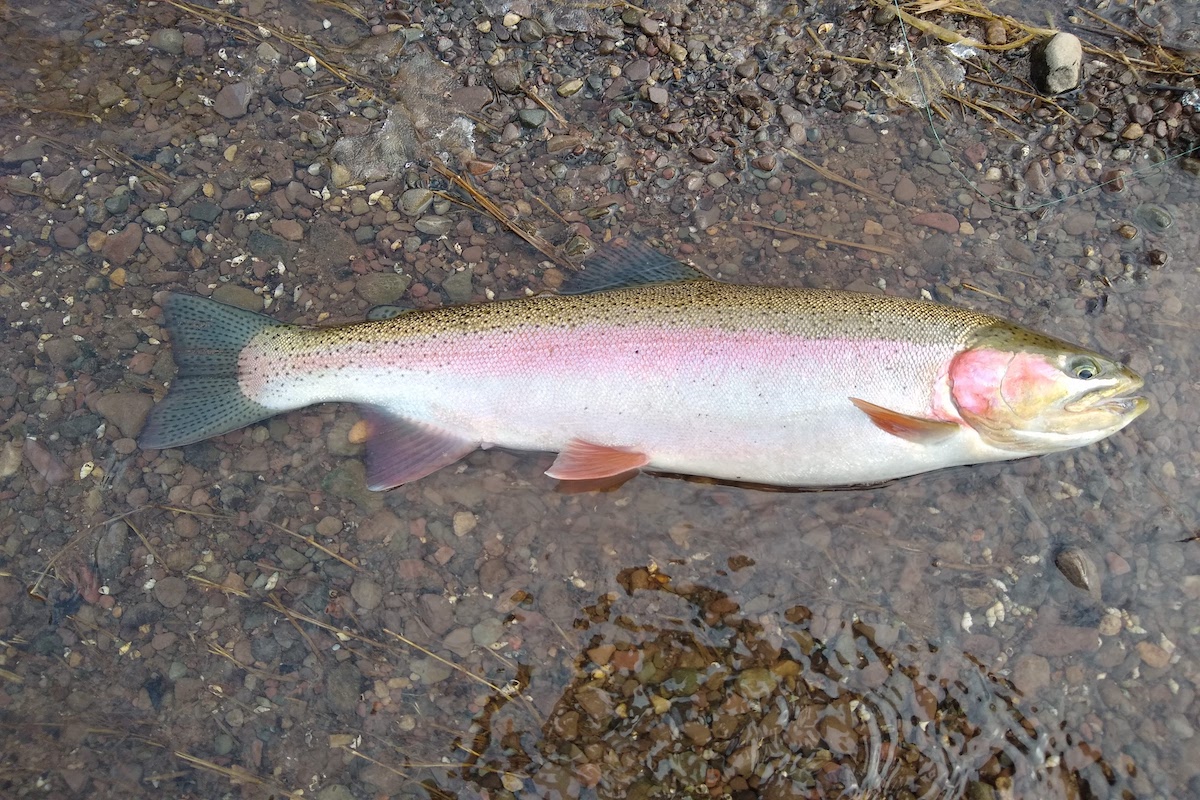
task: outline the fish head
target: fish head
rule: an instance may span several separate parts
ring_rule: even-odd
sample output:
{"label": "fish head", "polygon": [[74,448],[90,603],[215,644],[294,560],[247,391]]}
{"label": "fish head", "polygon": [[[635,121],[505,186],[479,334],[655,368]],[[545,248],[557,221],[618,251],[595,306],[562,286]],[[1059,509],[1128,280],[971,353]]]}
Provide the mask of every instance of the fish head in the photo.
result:
{"label": "fish head", "polygon": [[955,356],[948,371],[950,394],[959,415],[991,446],[1016,453],[1031,454],[1047,453],[1087,445],[1119,431],[1147,409],[1148,399],[1137,394],[1144,380],[1129,368],[1106,357],[1071,344],[1003,322],[978,330],[967,348]]}

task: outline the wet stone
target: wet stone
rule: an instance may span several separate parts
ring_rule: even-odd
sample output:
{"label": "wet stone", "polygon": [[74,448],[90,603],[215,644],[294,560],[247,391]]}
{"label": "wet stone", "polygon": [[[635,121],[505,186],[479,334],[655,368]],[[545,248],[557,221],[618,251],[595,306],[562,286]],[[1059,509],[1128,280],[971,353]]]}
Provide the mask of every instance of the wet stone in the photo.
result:
{"label": "wet stone", "polygon": [[215,112],[228,119],[240,118],[246,114],[251,96],[251,88],[249,83],[240,82],[223,87],[214,99],[212,108]]}
{"label": "wet stone", "polygon": [[400,206],[404,213],[410,216],[419,216],[428,210],[434,198],[433,192],[424,188],[415,188],[404,191],[400,198]]}
{"label": "wet stone", "polygon": [[750,668],[741,672],[736,679],[736,691],[748,699],[760,699],[769,695],[776,689],[777,679],[775,675],[765,668]]}
{"label": "wet stone", "polygon": [[503,622],[499,619],[494,617],[483,620],[475,625],[472,629],[472,640],[481,647],[489,647],[500,639],[503,634],[504,630]]}
{"label": "wet stone", "polygon": [[304,229],[302,225],[295,220],[288,219],[272,220],[271,227],[272,232],[288,241],[297,242],[301,241],[304,236]]}
{"label": "wet stone", "polygon": [[116,234],[108,237],[103,246],[101,252],[104,258],[118,266],[126,264],[133,256],[142,242],[143,234],[141,227],[137,224],[131,222],[122,230]]}
{"label": "wet stone", "polygon": [[440,216],[427,216],[418,220],[415,224],[416,229],[421,232],[432,236],[439,237],[447,235],[453,227],[453,223],[448,217]]}
{"label": "wet stone", "polygon": [[334,714],[348,716],[353,714],[359,700],[361,681],[361,675],[359,670],[353,663],[343,662],[328,672],[326,695],[330,707]]}
{"label": "wet stone", "polygon": [[202,222],[211,223],[217,219],[221,213],[220,207],[216,204],[208,200],[204,200],[196,203],[188,210],[188,217]]}
{"label": "wet stone", "polygon": [[108,109],[117,105],[127,98],[123,89],[115,83],[110,81],[101,81],[97,86],[97,101],[101,109]]}
{"label": "wet stone", "polygon": [[443,281],[442,286],[452,304],[463,304],[470,300],[472,293],[472,273],[468,270],[463,270],[455,273]]}
{"label": "wet stone", "polygon": [[149,38],[147,44],[153,48],[174,55],[182,55],[184,48],[184,36],[179,30],[172,28],[156,30]]}
{"label": "wet stone", "polygon": [[383,600],[383,589],[379,584],[367,578],[357,578],[351,586],[351,595],[357,604],[365,609],[370,610],[377,608]]}
{"label": "wet stone", "polygon": [[51,198],[60,203],[73,197],[79,190],[83,182],[82,174],[74,168],[70,168],[48,180],[46,186]]}
{"label": "wet stone", "polygon": [[222,284],[212,293],[212,298],[220,302],[250,311],[261,312],[263,308],[263,300],[250,289],[232,284]]}
{"label": "wet stone", "polygon": [[124,435],[130,437],[135,437],[140,431],[154,401],[152,395],[133,392],[122,392],[104,395],[95,402],[95,411]]}
{"label": "wet stone", "polygon": [[16,166],[28,161],[40,161],[44,153],[45,146],[40,140],[34,139],[18,145],[0,155],[0,165],[11,166]]}
{"label": "wet stone", "polygon": [[176,608],[183,602],[187,589],[187,583],[184,579],[174,576],[170,576],[157,581],[152,592],[156,600],[164,607],[170,609]]}
{"label": "wet stone", "polygon": [[107,526],[104,534],[97,543],[95,555],[98,572],[102,581],[107,582],[114,580],[129,566],[133,542],[135,538],[128,526],[123,520],[117,520]]}
{"label": "wet stone", "polygon": [[304,555],[287,545],[282,545],[276,549],[276,556],[283,568],[290,571],[295,571],[300,569],[309,562]]}
{"label": "wet stone", "polygon": [[544,125],[548,118],[548,113],[543,109],[523,109],[518,112],[518,118],[521,124],[526,128],[535,129]]}
{"label": "wet stone", "polygon": [[51,362],[58,366],[64,366],[78,358],[81,354],[78,344],[69,338],[58,336],[43,343],[44,352]]}

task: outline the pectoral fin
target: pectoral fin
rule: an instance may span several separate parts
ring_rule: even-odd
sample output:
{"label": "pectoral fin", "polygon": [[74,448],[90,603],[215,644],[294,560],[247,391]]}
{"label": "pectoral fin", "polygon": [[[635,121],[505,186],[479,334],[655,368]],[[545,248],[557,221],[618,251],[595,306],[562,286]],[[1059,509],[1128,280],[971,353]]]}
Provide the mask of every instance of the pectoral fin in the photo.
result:
{"label": "pectoral fin", "polygon": [[623,449],[599,445],[576,439],[571,441],[565,450],[560,453],[546,473],[550,477],[560,480],[568,481],[587,480],[611,477],[637,469],[649,463],[649,459],[644,453]]}
{"label": "pectoral fin", "polygon": [[367,453],[366,459],[368,488],[374,491],[382,491],[417,480],[457,461],[477,448],[479,443],[465,440],[451,432],[406,420],[374,407],[365,407],[364,411],[368,428]]}
{"label": "pectoral fin", "polygon": [[868,416],[876,427],[885,432],[918,444],[930,444],[943,440],[957,431],[959,427],[957,423],[912,416],[891,410],[857,398],[849,398],[854,405]]}

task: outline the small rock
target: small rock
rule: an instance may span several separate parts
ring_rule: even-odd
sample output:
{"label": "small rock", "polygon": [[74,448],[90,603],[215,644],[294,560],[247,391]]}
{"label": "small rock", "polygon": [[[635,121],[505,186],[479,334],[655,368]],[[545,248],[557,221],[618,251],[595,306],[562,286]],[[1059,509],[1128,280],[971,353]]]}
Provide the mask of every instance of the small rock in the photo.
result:
{"label": "small rock", "polygon": [[468,511],[461,511],[455,513],[453,517],[453,529],[456,536],[461,537],[471,532],[477,526],[478,520],[475,514]]}
{"label": "small rock", "polygon": [[1070,215],[1063,220],[1063,230],[1068,234],[1074,236],[1079,236],[1095,229],[1096,225],[1096,216],[1088,212],[1078,212]]}
{"label": "small rock", "polygon": [[82,242],[78,235],[69,227],[65,225],[57,225],[52,232],[52,237],[56,245],[67,250],[72,250],[79,246]]}
{"label": "small rock", "polygon": [[351,595],[357,604],[366,610],[372,610],[379,606],[383,598],[383,590],[381,586],[368,578],[357,578],[351,586]]}
{"label": "small rock", "polygon": [[108,237],[101,251],[102,256],[115,265],[124,265],[130,260],[142,243],[143,235],[141,227],[136,223],[131,222],[117,234]]}
{"label": "small rock", "polygon": [[768,696],[775,690],[778,680],[776,676],[769,670],[764,668],[751,668],[742,671],[737,677],[735,684],[735,688],[738,694],[748,699],[757,700]]}
{"label": "small rock", "polygon": [[1148,666],[1155,669],[1160,669],[1169,665],[1170,661],[1170,653],[1165,649],[1149,641],[1140,641],[1136,647],[1139,655],[1143,662]]}
{"label": "small rock", "polygon": [[228,119],[238,118],[246,114],[251,97],[251,85],[246,82],[239,82],[222,87],[214,99],[212,108],[215,112]]}
{"label": "small rock", "polygon": [[479,647],[489,647],[499,640],[504,631],[504,627],[503,622],[499,619],[494,617],[490,617],[476,624],[472,629],[472,639]]}
{"label": "small rock", "polygon": [[157,207],[151,207],[144,210],[141,215],[144,222],[148,225],[155,227],[166,224],[169,218],[167,213],[164,209]]}
{"label": "small rock", "polygon": [[647,96],[650,102],[656,105],[661,106],[666,105],[669,100],[669,93],[664,87],[655,85],[649,88],[647,92]]}
{"label": "small rock", "polygon": [[548,112],[540,108],[534,109],[521,109],[518,113],[518,118],[521,124],[526,128],[535,129],[544,125],[548,117]]}
{"label": "small rock", "polygon": [[1071,33],[1060,32],[1040,43],[1031,50],[1030,73],[1032,81],[1039,90],[1049,95],[1056,95],[1073,89],[1079,85],[1082,59],[1082,47],[1079,39]]}
{"label": "small rock", "polygon": [[207,200],[197,201],[189,210],[188,216],[193,219],[207,223],[211,223],[217,219],[221,213],[221,208],[216,204]]}
{"label": "small rock", "polygon": [[558,86],[556,90],[557,94],[562,97],[570,97],[577,93],[582,89],[584,82],[582,78],[574,78],[565,81]]}
{"label": "small rock", "polygon": [[290,219],[280,219],[271,221],[271,231],[286,240],[295,242],[302,241],[304,234],[304,228],[298,221]]}
{"label": "small rock", "polygon": [[250,289],[233,284],[222,284],[212,293],[212,298],[220,302],[250,311],[261,312],[263,308],[263,300]]}
{"label": "small rock", "polygon": [[37,139],[32,139],[4,152],[0,157],[0,165],[11,166],[17,166],[26,161],[40,162],[44,152],[44,145],[42,141]]}
{"label": "small rock", "polygon": [[148,39],[149,46],[172,55],[182,55],[184,47],[184,36],[179,30],[172,28],[156,30]]}
{"label": "small rock", "polygon": [[53,177],[47,181],[46,186],[51,198],[55,201],[61,203],[74,197],[82,185],[83,179],[81,173],[72,167]]}
{"label": "small rock", "polygon": [[81,353],[79,346],[72,338],[58,336],[46,341],[43,346],[46,356],[57,366],[65,366],[79,357]]}
{"label": "small rock", "polygon": [[401,297],[407,289],[411,282],[411,276],[390,272],[377,272],[368,274],[359,279],[355,287],[358,294],[371,305],[379,305],[393,303]]}
{"label": "small rock", "polygon": [[410,216],[419,216],[428,210],[434,198],[433,192],[424,188],[413,188],[402,193],[400,199],[400,206],[404,213]]}
{"label": "small rock", "polygon": [[126,99],[125,91],[118,85],[110,81],[101,81],[97,86],[97,102],[102,109],[106,109],[114,107]]}
{"label": "small rock", "polygon": [[[325,693],[331,710],[337,715],[352,716],[358,703],[361,690],[362,676],[357,666],[352,661],[345,661],[329,671],[326,680]],[[323,797],[326,789],[317,797]]]}
{"label": "small rock", "polygon": [[1145,132],[1142,126],[1136,122],[1132,122],[1123,129],[1120,135],[1122,139],[1129,141],[1135,140],[1141,138]]}
{"label": "small rock", "polygon": [[160,604],[169,609],[177,607],[183,602],[187,589],[187,583],[184,579],[174,576],[170,576],[157,581],[153,589],[153,594]]}
{"label": "small rock", "polygon": [[455,273],[443,281],[442,286],[452,304],[464,304],[470,300],[472,293],[472,285],[473,273],[467,269]]}
{"label": "small rock", "polygon": [[1012,672],[1012,682],[1021,693],[1028,696],[1033,694],[1050,683],[1050,666],[1046,658],[1038,655],[1026,654],[1017,659]]}
{"label": "small rock", "polygon": [[892,195],[896,201],[902,203],[909,203],[916,197],[917,189],[914,182],[907,176],[902,176],[898,181]]}
{"label": "small rock", "polygon": [[154,401],[152,395],[133,392],[119,392],[101,396],[95,403],[94,408],[108,423],[115,426],[123,435],[133,438],[140,432]]}
{"label": "small rock", "polygon": [[300,569],[308,563],[308,559],[304,555],[288,545],[280,545],[276,550],[276,556],[283,568],[290,571],[295,571]]}
{"label": "small rock", "polygon": [[915,224],[931,228],[947,233],[955,233],[959,231],[960,226],[959,222],[952,214],[945,212],[926,212],[915,216],[910,220]]}
{"label": "small rock", "polygon": [[447,235],[453,226],[452,222],[448,217],[440,216],[426,216],[418,220],[415,224],[417,230],[432,236],[438,237]]}
{"label": "small rock", "polygon": [[985,40],[988,45],[1004,45],[1007,41],[1007,33],[1003,22],[999,19],[994,18],[989,20],[985,28]]}

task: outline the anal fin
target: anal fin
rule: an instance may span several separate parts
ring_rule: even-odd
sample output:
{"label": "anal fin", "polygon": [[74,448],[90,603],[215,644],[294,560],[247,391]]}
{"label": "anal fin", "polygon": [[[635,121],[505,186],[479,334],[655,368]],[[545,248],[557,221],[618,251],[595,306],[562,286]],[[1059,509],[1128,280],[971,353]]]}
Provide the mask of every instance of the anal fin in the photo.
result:
{"label": "anal fin", "polygon": [[851,396],[850,401],[868,416],[874,425],[884,432],[918,444],[930,444],[943,440],[958,430],[960,426],[956,423],[913,416],[894,411]]}
{"label": "anal fin", "polygon": [[641,468],[650,462],[649,457],[643,453],[626,449],[605,446],[574,439],[557,457],[545,474],[555,479],[567,481],[592,480],[612,477]]}
{"label": "anal fin", "polygon": [[366,406],[364,412],[368,427],[367,454],[366,461],[368,488],[374,491],[382,491],[417,480],[457,461],[476,449],[478,444],[436,427],[409,421],[372,406]]}

